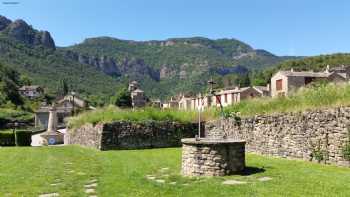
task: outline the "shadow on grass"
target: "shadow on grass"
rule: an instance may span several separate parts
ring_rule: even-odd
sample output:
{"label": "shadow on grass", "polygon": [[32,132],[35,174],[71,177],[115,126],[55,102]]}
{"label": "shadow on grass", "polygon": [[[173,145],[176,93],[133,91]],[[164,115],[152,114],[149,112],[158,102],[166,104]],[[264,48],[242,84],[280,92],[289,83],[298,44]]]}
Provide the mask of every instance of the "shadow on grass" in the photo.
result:
{"label": "shadow on grass", "polygon": [[250,167],[246,167],[243,172],[240,173],[240,175],[245,176],[249,176],[255,174],[262,173],[266,171],[264,168]]}

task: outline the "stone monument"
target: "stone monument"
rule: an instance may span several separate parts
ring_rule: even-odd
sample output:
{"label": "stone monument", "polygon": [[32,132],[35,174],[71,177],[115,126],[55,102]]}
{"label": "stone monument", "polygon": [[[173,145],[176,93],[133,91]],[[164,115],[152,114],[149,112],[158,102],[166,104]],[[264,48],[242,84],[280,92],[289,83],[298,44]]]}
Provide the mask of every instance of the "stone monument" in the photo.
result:
{"label": "stone monument", "polygon": [[50,145],[63,144],[64,140],[64,135],[58,132],[57,129],[57,115],[56,108],[53,104],[51,108],[50,106],[49,113],[48,128],[46,132],[42,133],[40,136],[46,140],[48,145]]}

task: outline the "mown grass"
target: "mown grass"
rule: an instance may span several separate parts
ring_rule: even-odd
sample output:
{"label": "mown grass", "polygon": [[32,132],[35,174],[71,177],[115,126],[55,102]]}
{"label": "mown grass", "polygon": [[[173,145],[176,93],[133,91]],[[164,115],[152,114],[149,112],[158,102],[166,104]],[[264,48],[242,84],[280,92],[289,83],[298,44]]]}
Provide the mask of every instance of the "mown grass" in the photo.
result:
{"label": "mown grass", "polygon": [[[107,106],[109,107],[101,108],[96,110],[83,113],[75,117],[69,119],[68,126],[71,128],[76,128],[88,123],[94,124],[99,123],[106,123],[116,121],[133,121],[138,122],[154,120],[157,121],[170,121],[181,122],[185,123],[198,121],[198,115],[196,111],[190,111],[170,110],[163,110],[155,108],[145,108],[133,110],[129,109],[121,109],[114,106]],[[202,113],[202,120],[204,120],[216,117],[216,110],[209,110]]]}
{"label": "mown grass", "polygon": [[316,84],[315,86],[306,88],[302,88],[300,89],[292,95],[287,97],[269,98],[261,98],[248,100],[244,100],[239,103],[225,108],[224,110],[226,115],[227,114],[239,112],[243,116],[249,116],[259,114],[269,114],[283,112],[295,112],[308,110],[342,106],[350,106],[350,84]]}
{"label": "mown grass", "polygon": [[[0,148],[0,196],[9,196],[13,197],[22,196],[35,197],[44,193],[59,193],[61,197],[70,196],[86,196],[84,186],[89,180],[97,179],[96,194],[101,197],[118,196],[134,197],[173,196],[286,196],[350,196],[350,185],[348,181],[350,177],[350,169],[301,161],[272,158],[260,156],[253,154],[247,154],[246,161],[250,170],[248,174],[222,177],[204,178],[194,178],[182,177],[180,173],[181,165],[181,148],[137,150],[113,151],[101,152],[76,146],[67,146],[65,147],[9,148]],[[248,182],[242,185],[222,185],[224,180],[234,180]],[[164,183],[159,183],[154,180],[147,179],[148,174],[165,181]],[[258,181],[262,177],[269,177],[273,179],[265,182]],[[169,184],[174,181],[177,184]]]}

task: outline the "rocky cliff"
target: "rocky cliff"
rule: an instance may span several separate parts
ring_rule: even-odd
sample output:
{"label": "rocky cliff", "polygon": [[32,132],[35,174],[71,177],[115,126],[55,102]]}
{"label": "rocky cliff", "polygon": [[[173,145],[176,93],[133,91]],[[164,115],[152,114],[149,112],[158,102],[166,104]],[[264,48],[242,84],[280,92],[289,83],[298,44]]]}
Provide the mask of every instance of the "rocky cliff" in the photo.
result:
{"label": "rocky cliff", "polygon": [[39,45],[52,49],[56,49],[55,44],[53,39],[48,31],[38,31],[34,29],[30,26],[24,21],[20,19],[18,20],[12,21],[3,16],[0,16],[0,34],[4,34],[10,37],[26,44],[34,46],[39,46]]}

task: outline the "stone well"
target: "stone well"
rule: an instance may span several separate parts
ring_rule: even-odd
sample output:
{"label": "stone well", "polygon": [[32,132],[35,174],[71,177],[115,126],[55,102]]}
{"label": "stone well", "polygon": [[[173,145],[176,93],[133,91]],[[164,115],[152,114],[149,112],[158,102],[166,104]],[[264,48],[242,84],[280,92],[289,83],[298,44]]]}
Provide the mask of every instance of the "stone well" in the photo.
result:
{"label": "stone well", "polygon": [[182,174],[185,176],[221,176],[233,174],[238,173],[244,170],[245,166],[245,141],[236,140],[228,139],[215,139],[201,138],[196,140],[195,138],[186,138],[181,140],[183,144],[182,155]]}

